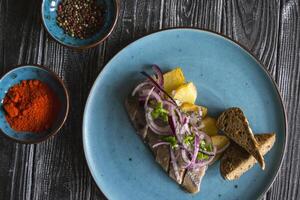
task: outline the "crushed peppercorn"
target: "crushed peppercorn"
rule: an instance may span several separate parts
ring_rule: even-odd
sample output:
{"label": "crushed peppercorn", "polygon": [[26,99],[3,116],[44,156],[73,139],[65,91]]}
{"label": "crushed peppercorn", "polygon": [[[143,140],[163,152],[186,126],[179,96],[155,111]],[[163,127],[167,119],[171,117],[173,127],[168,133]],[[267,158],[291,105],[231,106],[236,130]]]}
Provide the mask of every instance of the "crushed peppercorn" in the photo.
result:
{"label": "crushed peppercorn", "polygon": [[96,0],[64,0],[58,5],[57,14],[57,24],[69,35],[76,38],[84,39],[88,38],[92,36],[100,30],[103,25],[104,19],[104,6],[97,4]]}

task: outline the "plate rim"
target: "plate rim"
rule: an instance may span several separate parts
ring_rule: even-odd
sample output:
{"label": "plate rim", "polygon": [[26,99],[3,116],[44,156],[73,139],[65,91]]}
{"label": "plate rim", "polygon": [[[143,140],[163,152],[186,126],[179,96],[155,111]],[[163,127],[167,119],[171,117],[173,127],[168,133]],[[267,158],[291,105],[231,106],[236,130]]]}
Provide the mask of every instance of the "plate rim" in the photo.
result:
{"label": "plate rim", "polygon": [[96,185],[105,196],[107,199],[110,195],[101,189],[96,180],[96,176],[91,169],[91,164],[88,158],[87,151],[87,146],[85,137],[87,133],[85,131],[86,122],[87,108],[90,103],[92,97],[91,96],[95,89],[97,82],[102,78],[103,74],[108,68],[107,66],[123,52],[127,48],[147,37],[162,32],[167,32],[173,30],[190,30],[209,33],[222,38],[232,43],[250,56],[254,60],[267,76],[273,85],[279,98],[281,107],[283,111],[284,125],[284,140],[283,147],[280,154],[280,162],[275,172],[272,176],[269,182],[264,189],[258,196],[257,199],[261,199],[265,193],[269,191],[281,169],[286,151],[287,144],[288,138],[288,126],[287,115],[285,107],[282,96],[276,83],[272,76],[265,66],[258,57],[253,54],[248,48],[239,42],[222,33],[207,29],[203,28],[189,27],[169,27],[171,28],[166,28],[150,32],[142,35],[142,36],[135,39],[125,46],[120,49],[105,65],[100,72],[94,82],[89,92],[86,102],[83,115],[82,132],[82,139],[83,147],[86,163]]}

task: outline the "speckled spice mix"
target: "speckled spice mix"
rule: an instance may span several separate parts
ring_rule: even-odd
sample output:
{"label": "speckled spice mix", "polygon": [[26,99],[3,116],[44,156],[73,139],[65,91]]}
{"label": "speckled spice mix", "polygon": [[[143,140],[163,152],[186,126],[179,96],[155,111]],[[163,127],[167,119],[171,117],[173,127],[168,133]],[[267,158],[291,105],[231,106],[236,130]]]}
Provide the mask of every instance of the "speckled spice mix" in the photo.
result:
{"label": "speckled spice mix", "polygon": [[69,35],[76,38],[85,39],[90,37],[99,31],[103,25],[104,9],[103,5],[98,5],[96,0],[64,0],[58,5],[57,14],[57,24]]}

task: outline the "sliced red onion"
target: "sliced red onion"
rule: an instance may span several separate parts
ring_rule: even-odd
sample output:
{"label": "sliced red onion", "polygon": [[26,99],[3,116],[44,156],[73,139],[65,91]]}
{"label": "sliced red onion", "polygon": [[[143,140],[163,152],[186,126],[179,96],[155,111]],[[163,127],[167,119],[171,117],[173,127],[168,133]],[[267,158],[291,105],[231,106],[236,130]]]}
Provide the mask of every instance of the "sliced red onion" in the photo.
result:
{"label": "sliced red onion", "polygon": [[200,148],[199,147],[199,152],[200,152],[209,156],[215,156],[215,153],[214,152],[210,152],[203,150]]}
{"label": "sliced red onion", "polygon": [[183,124],[188,124],[190,119],[190,117],[185,115],[183,115]]}
{"label": "sliced red onion", "polygon": [[150,108],[149,107],[146,111],[146,121],[149,126],[150,129],[155,133],[159,135],[170,135],[172,133],[169,125],[162,127],[157,125],[152,118],[151,113],[154,110]]}
{"label": "sliced red onion", "polygon": [[198,135],[195,135],[194,144],[194,149],[190,164],[191,165],[186,166],[190,168],[192,167],[193,169],[193,166],[196,160],[198,154],[200,139]]}
{"label": "sliced red onion", "polygon": [[155,148],[162,145],[170,145],[170,143],[166,142],[159,142],[155,144],[151,147],[154,148]]}
{"label": "sliced red onion", "polygon": [[186,133],[188,128],[188,124],[184,124],[184,126],[183,124],[180,130],[180,135],[184,135],[184,133]]}
{"label": "sliced red onion", "polygon": [[156,87],[157,88],[165,94],[177,107],[177,105],[175,101],[162,87],[148,74],[146,72],[142,71],[141,73],[149,79]]}
{"label": "sliced red onion", "polygon": [[161,70],[157,65],[153,65],[152,68],[156,75],[157,75],[158,83],[162,88],[164,83],[163,74]]}
{"label": "sliced red onion", "polygon": [[148,102],[153,91],[154,91],[154,87],[152,87],[148,94],[148,95],[145,101],[144,107],[145,111],[148,109]]}
{"label": "sliced red onion", "polygon": [[190,116],[190,124],[193,126],[197,126],[198,121],[199,123],[199,119],[193,112]]}
{"label": "sliced red onion", "polygon": [[171,123],[169,124],[172,124],[173,128],[172,130],[178,142],[178,144],[183,144],[183,135],[180,134],[180,131],[181,125],[178,121],[177,117],[173,109],[171,112]]}
{"label": "sliced red onion", "polygon": [[186,164],[187,162],[187,167],[189,165],[191,161],[188,157],[187,152],[185,149],[181,149],[181,154],[183,159]]}
{"label": "sliced red onion", "polygon": [[200,140],[204,139],[205,136],[206,138],[206,134],[204,132],[198,131],[198,129],[193,126],[191,126],[191,130],[194,134],[199,136]]}
{"label": "sliced red onion", "polygon": [[225,146],[220,149],[217,149],[216,154],[222,153],[223,152],[229,147],[230,143],[228,142]]}
{"label": "sliced red onion", "polygon": [[[208,161],[207,160],[208,164],[212,162],[215,156],[210,156],[209,160]],[[213,153],[216,154],[217,149],[214,144],[213,146],[212,144],[213,149]]]}
{"label": "sliced red onion", "polygon": [[190,129],[188,125],[187,123],[187,125],[183,127],[186,129],[186,134],[187,132],[189,136],[190,135],[192,134]]}
{"label": "sliced red onion", "polygon": [[203,131],[199,131],[199,133],[203,135],[204,137],[205,142],[209,144],[213,144],[212,143],[211,137],[204,132]]}
{"label": "sliced red onion", "polygon": [[159,94],[157,94],[154,90],[150,89],[146,89],[144,90],[143,90],[139,96],[139,98],[144,98],[146,99],[149,95],[149,98],[154,97],[154,99],[158,102],[162,102],[162,100]]}
{"label": "sliced red onion", "polygon": [[180,123],[183,124],[184,123],[183,120],[182,116],[178,108],[176,108],[174,109],[178,117]]}
{"label": "sliced red onion", "polygon": [[173,133],[173,135],[176,135],[176,121],[174,115],[175,115],[173,110],[170,111],[171,116],[169,116],[169,121],[168,119],[169,123],[169,124]]}
{"label": "sliced red onion", "polygon": [[132,96],[135,96],[136,92],[137,92],[143,88],[144,87],[148,85],[150,86],[151,84],[152,83],[148,82],[145,81],[141,83],[137,86],[135,88],[132,93]]}
{"label": "sliced red onion", "polygon": [[174,103],[167,100],[164,100],[163,103],[164,107],[166,107],[166,108],[169,112],[170,114],[171,112],[171,111],[175,109],[177,107],[173,104]]}
{"label": "sliced red onion", "polygon": [[[205,166],[212,162],[215,156],[210,156],[209,159],[205,160],[201,160],[195,163],[194,166],[195,167],[200,167]],[[214,145],[213,148],[213,152],[216,153],[216,149]]]}

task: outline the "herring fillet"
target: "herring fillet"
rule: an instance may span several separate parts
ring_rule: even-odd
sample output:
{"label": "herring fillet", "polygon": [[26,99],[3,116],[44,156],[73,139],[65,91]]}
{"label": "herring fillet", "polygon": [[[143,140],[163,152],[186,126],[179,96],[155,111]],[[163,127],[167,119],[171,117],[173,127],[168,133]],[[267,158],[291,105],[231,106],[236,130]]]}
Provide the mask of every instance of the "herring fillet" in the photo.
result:
{"label": "herring fillet", "polygon": [[143,107],[139,105],[139,103],[136,97],[129,96],[125,101],[125,107],[129,116],[131,122],[138,134],[149,147],[153,153],[156,161],[170,177],[184,188],[187,192],[192,193],[196,193],[200,191],[200,187],[202,179],[206,172],[207,166],[201,167],[202,168],[187,169],[187,170],[182,167],[184,163],[181,157],[180,150],[175,150],[175,154],[177,157],[176,161],[179,167],[181,167],[179,170],[179,176],[180,177],[176,178],[173,167],[171,162],[170,153],[170,147],[165,145],[159,146],[153,149],[151,146],[159,141],[159,136],[152,131],[147,125],[145,118],[145,113]]}
{"label": "herring fillet", "polygon": [[201,167],[192,169],[188,169],[183,180],[182,185],[185,189],[186,190],[191,193],[196,193],[200,191],[200,187],[202,179],[203,178],[208,167],[206,166]]}

